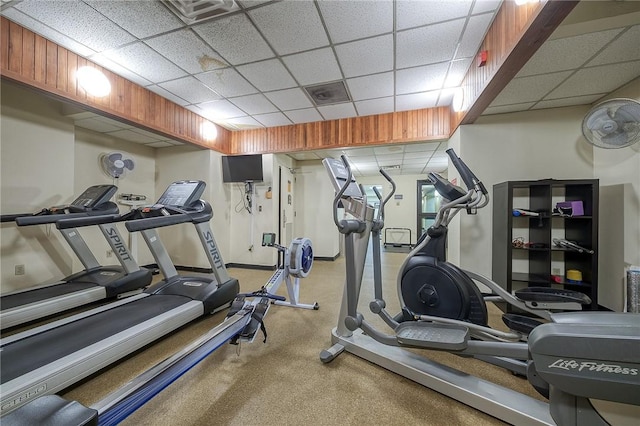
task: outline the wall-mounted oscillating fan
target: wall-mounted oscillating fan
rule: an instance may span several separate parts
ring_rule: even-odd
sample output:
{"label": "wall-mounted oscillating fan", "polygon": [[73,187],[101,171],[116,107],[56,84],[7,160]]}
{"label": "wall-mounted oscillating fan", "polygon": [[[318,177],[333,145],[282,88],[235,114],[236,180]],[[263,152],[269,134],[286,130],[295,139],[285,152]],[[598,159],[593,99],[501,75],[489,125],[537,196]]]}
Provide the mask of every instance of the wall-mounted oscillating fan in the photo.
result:
{"label": "wall-mounted oscillating fan", "polygon": [[582,130],[583,134],[589,143],[602,148],[622,148],[632,145],[640,140],[640,102],[632,99],[614,99],[605,101],[594,106],[587,114],[583,120],[582,125]]}
{"label": "wall-mounted oscillating fan", "polygon": [[119,178],[123,176],[127,170],[131,171],[134,169],[135,165],[132,159],[124,158],[123,154],[118,152],[113,152],[100,155],[100,163],[104,172],[113,178]]}

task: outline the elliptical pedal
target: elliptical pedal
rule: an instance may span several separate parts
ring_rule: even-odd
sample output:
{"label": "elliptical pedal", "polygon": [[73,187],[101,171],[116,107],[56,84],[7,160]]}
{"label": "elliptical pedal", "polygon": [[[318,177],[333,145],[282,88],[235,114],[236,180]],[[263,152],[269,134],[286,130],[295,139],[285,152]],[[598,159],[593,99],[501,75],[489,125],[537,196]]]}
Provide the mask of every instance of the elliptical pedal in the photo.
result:
{"label": "elliptical pedal", "polygon": [[462,350],[466,348],[469,335],[469,330],[467,327],[455,324],[440,324],[425,322],[406,322],[400,324],[396,329],[396,334],[397,340],[400,345],[442,350]]}

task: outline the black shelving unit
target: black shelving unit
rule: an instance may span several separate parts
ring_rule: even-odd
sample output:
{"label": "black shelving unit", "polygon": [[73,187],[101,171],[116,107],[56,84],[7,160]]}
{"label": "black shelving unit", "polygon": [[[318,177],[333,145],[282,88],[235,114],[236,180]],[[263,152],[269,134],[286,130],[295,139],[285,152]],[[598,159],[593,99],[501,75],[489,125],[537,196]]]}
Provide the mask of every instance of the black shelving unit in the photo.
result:
{"label": "black shelving unit", "polygon": [[[522,288],[534,286],[564,288],[583,292],[591,298],[592,304],[584,309],[598,309],[598,207],[599,183],[597,179],[572,180],[545,179],[536,181],[508,181],[493,186],[493,212],[492,279],[509,292]],[[584,214],[579,216],[561,216],[553,213],[554,207],[560,201],[582,201]],[[588,250],[583,252],[555,246],[553,242],[554,237],[574,242]],[[579,283],[568,281],[564,276],[569,269],[581,271],[582,279]],[[535,212],[537,216],[513,216],[514,207]],[[521,236],[525,244],[517,248],[512,241]]]}

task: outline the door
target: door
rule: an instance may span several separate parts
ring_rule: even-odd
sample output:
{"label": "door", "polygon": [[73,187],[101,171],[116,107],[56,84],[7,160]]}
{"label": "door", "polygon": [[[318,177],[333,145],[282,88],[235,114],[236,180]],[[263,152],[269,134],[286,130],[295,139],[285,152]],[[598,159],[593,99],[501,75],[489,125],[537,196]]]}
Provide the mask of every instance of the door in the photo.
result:
{"label": "door", "polygon": [[293,227],[295,214],[294,205],[294,176],[288,168],[280,166],[279,171],[280,192],[279,199],[279,244],[286,246],[288,246],[294,237],[293,232]]}
{"label": "door", "polygon": [[418,198],[417,203],[417,231],[418,239],[435,221],[436,215],[441,203],[441,198],[439,193],[435,189],[434,185],[428,180],[417,180],[417,194]]}

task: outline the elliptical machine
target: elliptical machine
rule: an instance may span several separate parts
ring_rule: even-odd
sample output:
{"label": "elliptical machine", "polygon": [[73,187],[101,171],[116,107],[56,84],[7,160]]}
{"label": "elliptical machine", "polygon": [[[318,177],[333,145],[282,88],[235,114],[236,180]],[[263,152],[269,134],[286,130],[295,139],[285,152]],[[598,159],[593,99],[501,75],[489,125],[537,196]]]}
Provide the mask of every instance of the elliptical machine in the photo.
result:
{"label": "elliptical machine", "polygon": [[[345,289],[337,325],[332,332],[332,347],[321,352],[320,357],[323,362],[330,362],[345,350],[396,373],[511,424],[580,425],[586,424],[601,425],[607,423],[590,399],[604,400],[637,410],[631,416],[640,416],[640,382],[640,360],[636,354],[640,352],[640,315],[603,312],[547,313],[552,322],[535,327],[526,343],[471,339],[479,333],[492,333],[492,329],[457,319],[420,316],[416,321],[397,322],[385,311],[383,299],[373,301],[370,306],[391,328],[391,332],[381,332],[357,310],[369,240],[374,221],[374,209],[367,202],[364,192],[353,178],[347,159],[343,155],[342,160],[328,159],[322,160],[336,190],[333,206],[334,221],[339,231],[345,235],[345,258],[346,276]],[[448,351],[457,355],[503,357],[527,360],[527,376],[533,386],[549,393],[549,404],[432,361],[413,352],[407,351],[402,347]],[[453,162],[472,192],[482,192],[482,187],[468,178],[473,175],[459,158]],[[338,221],[338,207],[340,202],[351,218]],[[501,296],[515,298],[502,290]],[[449,157],[458,158],[450,149]]]}

